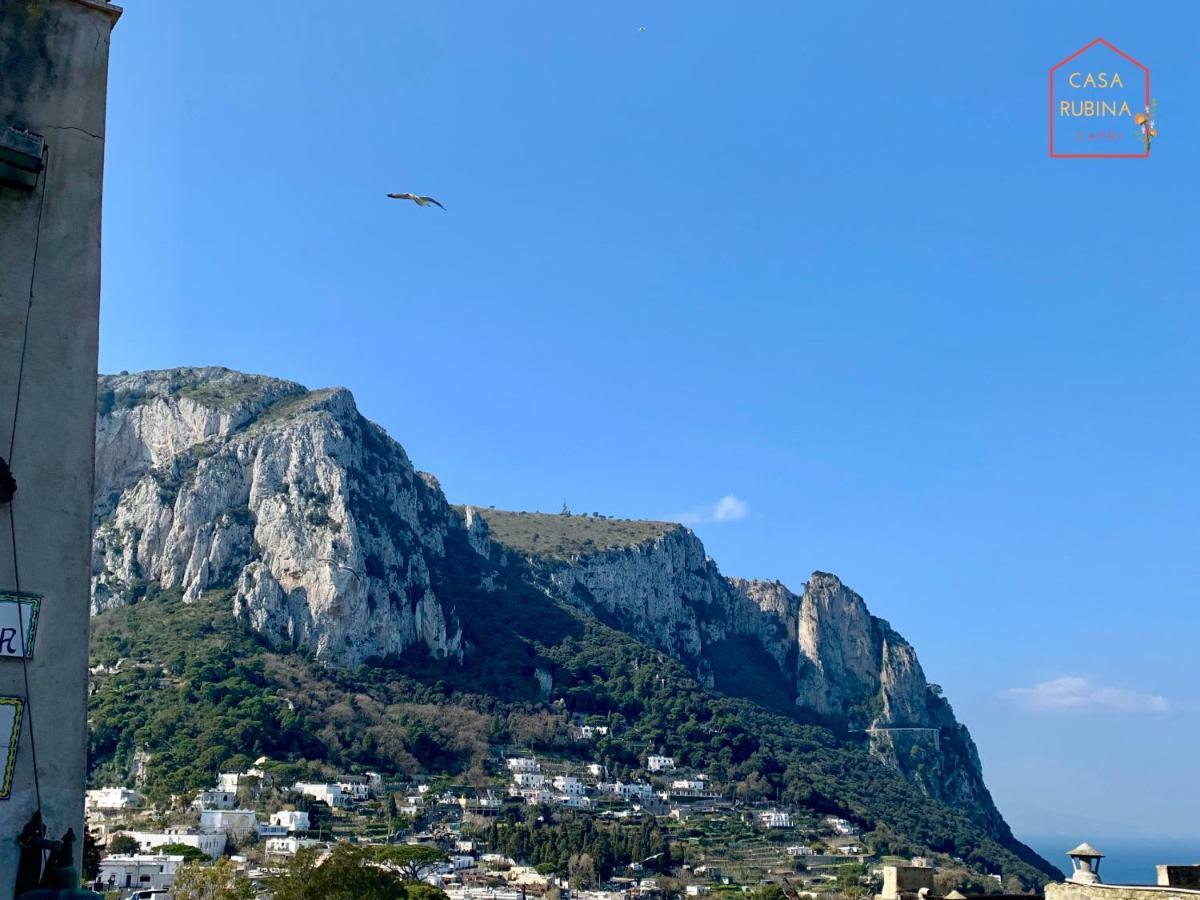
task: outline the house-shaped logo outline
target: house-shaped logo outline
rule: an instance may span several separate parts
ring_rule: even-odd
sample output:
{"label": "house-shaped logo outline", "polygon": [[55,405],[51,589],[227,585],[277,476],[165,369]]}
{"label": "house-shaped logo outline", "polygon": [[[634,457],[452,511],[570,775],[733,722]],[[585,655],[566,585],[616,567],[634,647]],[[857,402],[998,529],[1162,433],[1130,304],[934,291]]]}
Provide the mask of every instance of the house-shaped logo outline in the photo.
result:
{"label": "house-shaped logo outline", "polygon": [[1055,74],[1057,70],[1097,45],[1101,44],[1136,66],[1143,72],[1145,84],[1145,105],[1148,109],[1150,102],[1150,71],[1147,67],[1105,39],[1099,37],[1051,67],[1049,74],[1049,104],[1050,132],[1049,155],[1053,158],[1110,158],[1143,159],[1149,157],[1149,149],[1141,153],[1055,153],[1054,135],[1055,123]]}

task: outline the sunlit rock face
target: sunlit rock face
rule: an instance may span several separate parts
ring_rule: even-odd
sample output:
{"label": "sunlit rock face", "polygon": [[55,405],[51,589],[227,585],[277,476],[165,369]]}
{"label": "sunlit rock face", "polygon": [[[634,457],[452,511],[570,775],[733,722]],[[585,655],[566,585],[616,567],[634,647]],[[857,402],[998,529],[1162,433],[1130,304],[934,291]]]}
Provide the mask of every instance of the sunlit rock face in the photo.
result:
{"label": "sunlit rock face", "polygon": [[430,572],[442,557],[445,533],[458,522],[442,495],[416,473],[402,448],[359,414],[350,393],[341,389],[307,391],[297,384],[216,369],[181,369],[101,378],[97,438],[97,492],[92,605],[95,611],[138,600],[147,591],[178,591],[186,602],[212,590],[228,590],[235,613],[274,643],[306,648],[333,665],[355,665],[369,658],[393,656],[420,642],[437,655],[461,654],[461,629],[432,591]]}

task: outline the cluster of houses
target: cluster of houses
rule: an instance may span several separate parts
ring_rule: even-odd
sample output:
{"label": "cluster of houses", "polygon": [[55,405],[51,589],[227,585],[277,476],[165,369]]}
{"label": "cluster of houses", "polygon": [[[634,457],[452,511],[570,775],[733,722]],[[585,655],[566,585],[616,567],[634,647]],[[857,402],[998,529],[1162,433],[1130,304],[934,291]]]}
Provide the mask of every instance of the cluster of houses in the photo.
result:
{"label": "cluster of houses", "polygon": [[720,794],[712,789],[704,774],[678,775],[673,757],[652,755],[647,758],[646,769],[655,776],[656,783],[644,780],[623,781],[617,780],[609,781],[604,767],[596,763],[587,764],[577,773],[550,774],[544,771],[542,762],[535,757],[512,757],[505,760],[509,781],[508,796],[521,798],[529,805],[556,805],[579,809],[590,809],[601,803],[627,803],[638,809],[654,809],[667,806],[674,800],[693,800],[716,799]]}
{"label": "cluster of houses", "polygon": [[[503,759],[506,787],[498,792],[433,792],[424,784],[414,785],[407,794],[385,784],[379,773],[340,776],[327,781],[301,781],[281,786],[263,766],[265,758],[246,771],[220,773],[212,787],[199,791],[192,800],[189,824],[167,828],[138,791],[122,787],[93,789],[86,794],[87,825],[105,846],[118,835],[126,837],[122,851],[103,858],[100,883],[109,888],[167,889],[184,860],[184,847],[214,859],[234,853],[250,842],[256,845],[255,858],[268,861],[292,856],[305,847],[325,845],[308,810],[326,807],[340,816],[389,796],[389,808],[410,816],[433,812],[435,819],[455,818],[456,813],[493,817],[514,800],[531,805],[551,804],[619,818],[646,812],[680,819],[733,809],[704,774],[681,770],[673,757],[657,754],[646,757],[642,778],[611,779],[605,766],[597,763],[570,765],[525,755]],[[445,869],[430,874],[435,882],[450,889],[472,881],[479,866],[522,889],[544,887],[547,878],[512,861],[478,856],[471,841],[457,841]],[[834,837],[819,847],[798,844],[787,848],[787,855],[817,865],[821,857],[862,855],[855,824],[829,815],[823,824]],[[764,830],[795,828],[792,811],[770,808],[744,811]],[[279,798],[279,808],[264,810],[264,797]],[[435,811],[440,807],[454,808],[440,817]],[[378,806],[365,806],[378,816]]]}
{"label": "cluster of houses", "polygon": [[[135,887],[149,890],[168,889],[185,858],[183,848],[190,848],[214,860],[227,853],[232,846],[257,838],[267,856],[290,857],[303,848],[321,843],[307,835],[311,828],[310,813],[293,805],[264,814],[240,805],[246,796],[272,784],[272,777],[259,767],[242,772],[219,773],[215,786],[199,791],[191,804],[196,824],[186,827],[150,827],[146,798],[137,791],[123,787],[88,790],[85,796],[85,811],[88,827],[105,846],[119,835],[136,844],[136,851],[106,855],[101,862],[100,885],[120,888]],[[331,782],[300,782],[290,786],[290,794],[328,805],[332,809],[347,809],[378,796],[383,790],[382,779],[375,773],[342,776]]]}

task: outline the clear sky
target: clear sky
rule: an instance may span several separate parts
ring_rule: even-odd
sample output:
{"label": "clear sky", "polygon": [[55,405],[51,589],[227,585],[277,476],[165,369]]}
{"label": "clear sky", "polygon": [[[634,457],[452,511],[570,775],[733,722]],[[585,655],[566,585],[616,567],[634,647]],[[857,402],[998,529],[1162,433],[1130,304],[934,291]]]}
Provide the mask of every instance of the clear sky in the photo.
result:
{"label": "clear sky", "polygon": [[[103,371],[211,363],[354,391],[363,411],[386,427],[457,502],[524,508],[689,520],[727,574],[781,579],[798,590],[814,568],[836,572],[917,646],[929,679],[941,684],[979,743],[987,780],[1018,834],[1099,840],[1106,835],[1198,836],[1196,649],[1200,640],[1197,447],[1200,116],[1200,9],[1185,3],[858,4],[669,2],[269,2],[131,0],[113,37],[104,240]],[[1049,160],[1047,152],[1048,67],[1100,35],[1151,67],[1160,134],[1150,160]],[[447,211],[384,199],[387,191],[432,193]]]}

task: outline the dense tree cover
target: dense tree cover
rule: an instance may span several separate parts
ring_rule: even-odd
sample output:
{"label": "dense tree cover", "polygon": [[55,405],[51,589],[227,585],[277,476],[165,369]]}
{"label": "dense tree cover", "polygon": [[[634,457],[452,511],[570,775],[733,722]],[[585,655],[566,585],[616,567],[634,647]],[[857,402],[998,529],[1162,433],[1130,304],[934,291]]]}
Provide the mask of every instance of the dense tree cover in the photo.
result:
{"label": "dense tree cover", "polygon": [[398,870],[391,854],[400,847],[357,846],[340,842],[322,864],[318,852],[312,849],[302,850],[290,861],[282,874],[269,880],[275,900],[446,900],[445,892],[426,884],[411,879],[411,870]]}
{"label": "dense tree cover", "polygon": [[[615,778],[640,770],[645,753],[658,748],[729,787],[729,798],[750,801],[770,798],[816,814],[837,814],[863,826],[873,850],[898,854],[932,850],[960,857],[973,869],[1015,877],[1030,888],[1045,880],[1045,864],[1003,829],[990,832],[967,814],[930,799],[898,773],[872,760],[861,742],[801,719],[792,711],[703,687],[680,663],[600,621],[586,619],[532,587],[528,575],[502,570],[491,593],[479,591],[480,560],[453,531],[434,587],[463,620],[469,645],[466,663],[431,659],[419,649],[354,671],[324,668],[302,652],[273,651],[233,619],[230,594],[216,591],[191,604],[152,590],[136,605],[100,614],[94,622],[93,662],[111,667],[123,659],[120,672],[97,677],[91,701],[91,764],[95,781],[126,782],[138,753],[148,754],[144,790],[156,802],[209,785],[219,769],[248,765],[261,754],[286,765],[287,776],[358,767],[425,777],[441,774],[480,785],[493,783],[487,760],[498,748],[513,746],[604,763]],[[541,824],[515,823],[498,846],[519,841],[516,857],[569,870],[572,855],[581,881],[592,866],[600,877],[634,858],[636,850],[586,816]],[[567,712],[610,725],[610,735],[583,747],[570,738]],[[537,668],[553,675],[552,703],[538,696]]]}
{"label": "dense tree cover", "polygon": [[176,595],[149,593],[140,603],[97,618],[92,629],[92,663],[120,667],[120,672],[99,678],[90,705],[89,756],[100,777],[123,784],[137,751],[153,756],[143,789],[157,802],[210,784],[219,768],[252,762],[258,755],[320,757],[324,752],[311,728],[274,692],[265,675],[261,645],[231,621],[227,595],[214,595],[192,604],[183,604]]}
{"label": "dense tree cover", "polygon": [[125,855],[137,853],[140,848],[136,839],[129,835],[123,834],[118,834],[110,840],[108,847],[108,853],[115,855]]}
{"label": "dense tree cover", "polygon": [[172,887],[172,896],[177,900],[253,900],[255,893],[249,879],[238,871],[231,861],[223,859],[211,864],[190,861],[180,868]]}
{"label": "dense tree cover", "polygon": [[516,821],[514,815],[492,824],[480,833],[492,850],[530,865],[543,866],[549,871],[569,873],[589,887],[596,878],[606,880],[632,863],[644,863],[649,871],[668,871],[676,862],[668,836],[650,816],[635,825],[619,825],[602,821],[584,814],[570,813],[556,815],[554,810],[544,807],[525,821]]}
{"label": "dense tree cover", "polygon": [[157,854],[183,856],[186,863],[199,863],[208,860],[208,855],[194,846],[180,843],[169,843],[153,848],[153,852]]}
{"label": "dense tree cover", "polygon": [[778,798],[790,805],[847,818],[870,831],[884,825],[880,843],[890,840],[894,846],[922,847],[960,857],[979,870],[1015,875],[1031,887],[1044,882],[1041,860],[1009,835],[990,836],[963,811],[955,810],[928,798],[894,771],[874,761],[860,743],[844,739],[827,728],[805,724],[741,698],[716,695],[696,682],[678,662],[636,642],[611,639],[606,628],[590,622],[582,639],[568,638],[546,652],[569,709],[608,717],[617,716],[628,725],[619,745],[605,747],[614,759],[628,761],[634,748],[658,747],[674,756],[678,764],[699,769],[747,794]]}

